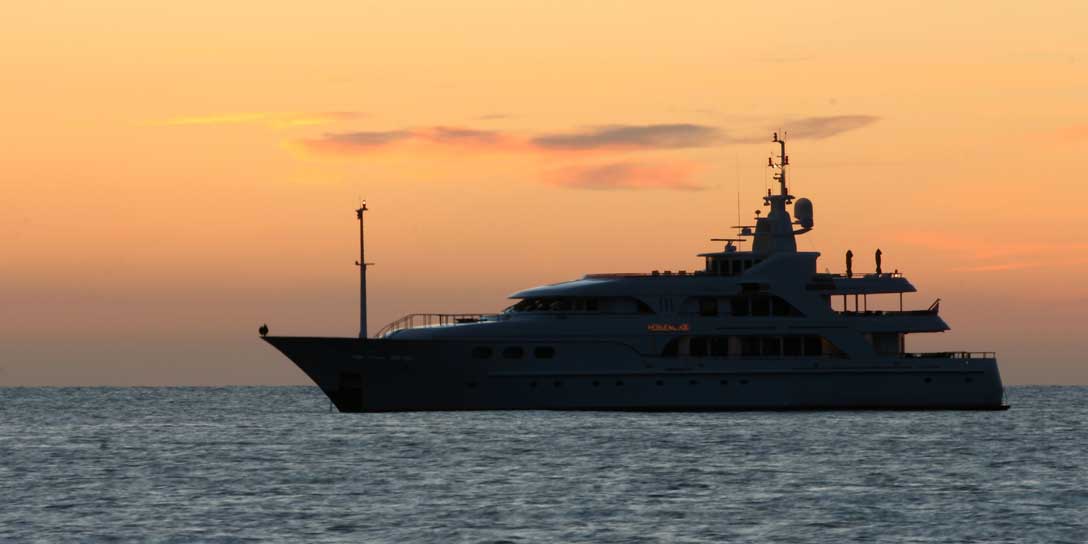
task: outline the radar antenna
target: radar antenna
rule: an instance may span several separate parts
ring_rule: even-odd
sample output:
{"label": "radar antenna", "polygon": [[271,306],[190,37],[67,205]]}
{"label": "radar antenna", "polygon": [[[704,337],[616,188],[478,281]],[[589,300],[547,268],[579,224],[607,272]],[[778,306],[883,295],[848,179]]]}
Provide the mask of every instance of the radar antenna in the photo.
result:
{"label": "radar antenna", "polygon": [[772,157],[768,159],[768,166],[777,170],[775,171],[772,178],[780,183],[780,194],[783,196],[788,196],[786,169],[789,163],[789,158],[786,152],[785,131],[780,139],[778,132],[774,132],[772,142],[780,144],[780,153],[777,164]]}

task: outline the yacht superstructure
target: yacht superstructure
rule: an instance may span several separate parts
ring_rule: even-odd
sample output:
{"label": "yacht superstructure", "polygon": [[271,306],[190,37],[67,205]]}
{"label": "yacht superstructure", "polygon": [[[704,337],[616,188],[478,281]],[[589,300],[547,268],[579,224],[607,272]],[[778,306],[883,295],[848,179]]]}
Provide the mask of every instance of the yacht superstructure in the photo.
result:
{"label": "yacht superstructure", "polygon": [[[386,326],[373,338],[366,338],[366,264],[360,247],[361,301],[360,338],[263,337],[294,362],[344,411],[572,409],[576,410],[1000,409],[1007,408],[995,354],[961,352],[907,353],[905,335],[948,330],[936,302],[925,310],[903,310],[902,295],[916,290],[901,273],[881,271],[879,249],[875,273],[854,274],[849,252],[845,274],[817,273],[817,252],[797,251],[796,238],[814,227],[812,202],[789,194],[787,179],[789,160],[784,139],[774,135],[780,154],[769,162],[779,189],[763,197],[766,214],[757,213],[754,225],[740,225],[738,238],[714,240],[726,243],[721,251],[705,253],[703,271],[624,274],[589,274],[581,279],[527,289],[511,295],[517,302],[499,314],[411,314]],[[899,295],[899,311],[868,311],[868,295]],[[365,204],[357,211],[361,241]],[[751,240],[751,250],[741,251],[736,244]]]}

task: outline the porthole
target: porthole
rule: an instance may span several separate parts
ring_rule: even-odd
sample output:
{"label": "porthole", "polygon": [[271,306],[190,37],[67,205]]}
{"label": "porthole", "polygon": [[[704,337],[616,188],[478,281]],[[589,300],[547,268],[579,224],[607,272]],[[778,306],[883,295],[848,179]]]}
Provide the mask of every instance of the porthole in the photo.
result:
{"label": "porthole", "polygon": [[491,357],[493,352],[492,348],[487,346],[477,346],[472,349],[472,357],[479,359],[487,359]]}
{"label": "porthole", "polygon": [[535,381],[533,381],[529,384],[531,388],[536,388],[538,385],[539,384]]}
{"label": "porthole", "polygon": [[621,380],[617,380],[615,383],[616,386],[623,386],[624,384],[625,383]]}
{"label": "porthole", "polygon": [[930,383],[932,382],[932,378],[928,377],[927,377],[922,380],[926,383]]}
{"label": "porthole", "polygon": [[600,386],[600,382],[595,380],[595,381],[592,382],[593,386],[596,387]]}
{"label": "porthole", "polygon": [[555,388],[559,388],[562,387],[563,383],[562,381],[555,381],[553,384]]}
{"label": "porthole", "polygon": [[750,381],[746,379],[742,379],[738,382],[742,385],[747,385],[749,382]]}
{"label": "porthole", "polygon": [[689,383],[689,385],[697,385],[699,382],[696,380],[690,380]]}
{"label": "porthole", "polygon": [[729,384],[728,380],[720,380],[720,385],[725,386]]}
{"label": "porthole", "polygon": [[534,348],[534,356],[539,359],[549,359],[553,358],[555,354],[555,350],[553,347],[545,346],[542,346]]}
{"label": "porthole", "polygon": [[502,353],[503,357],[507,359],[515,359],[523,357],[524,353],[523,348],[518,346],[505,347]]}
{"label": "porthole", "polygon": [[664,385],[664,381],[662,380],[657,380],[655,385],[662,386]]}

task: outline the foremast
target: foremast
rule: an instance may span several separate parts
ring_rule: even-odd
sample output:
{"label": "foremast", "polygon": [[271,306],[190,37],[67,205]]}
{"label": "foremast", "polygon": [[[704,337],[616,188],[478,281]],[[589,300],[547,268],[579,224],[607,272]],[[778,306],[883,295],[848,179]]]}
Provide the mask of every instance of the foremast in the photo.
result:
{"label": "foremast", "polygon": [[360,275],[359,328],[359,338],[365,339],[367,336],[367,295],[366,272],[367,267],[373,264],[365,262],[364,227],[364,213],[368,210],[365,199],[361,204],[359,208],[355,210],[359,224],[359,241],[360,259],[354,263],[359,267]]}

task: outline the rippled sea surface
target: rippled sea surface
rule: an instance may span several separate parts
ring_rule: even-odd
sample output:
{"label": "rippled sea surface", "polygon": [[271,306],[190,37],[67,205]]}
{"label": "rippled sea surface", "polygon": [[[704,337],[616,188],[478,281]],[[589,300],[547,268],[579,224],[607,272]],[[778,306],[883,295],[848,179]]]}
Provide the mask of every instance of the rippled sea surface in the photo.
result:
{"label": "rippled sea surface", "polygon": [[1010,410],[1005,412],[594,413],[545,412],[360,414],[331,413],[325,396],[313,387],[247,388],[0,388],[0,541],[152,541],[548,542],[1088,542],[1088,387],[1023,387],[1009,389]]}

